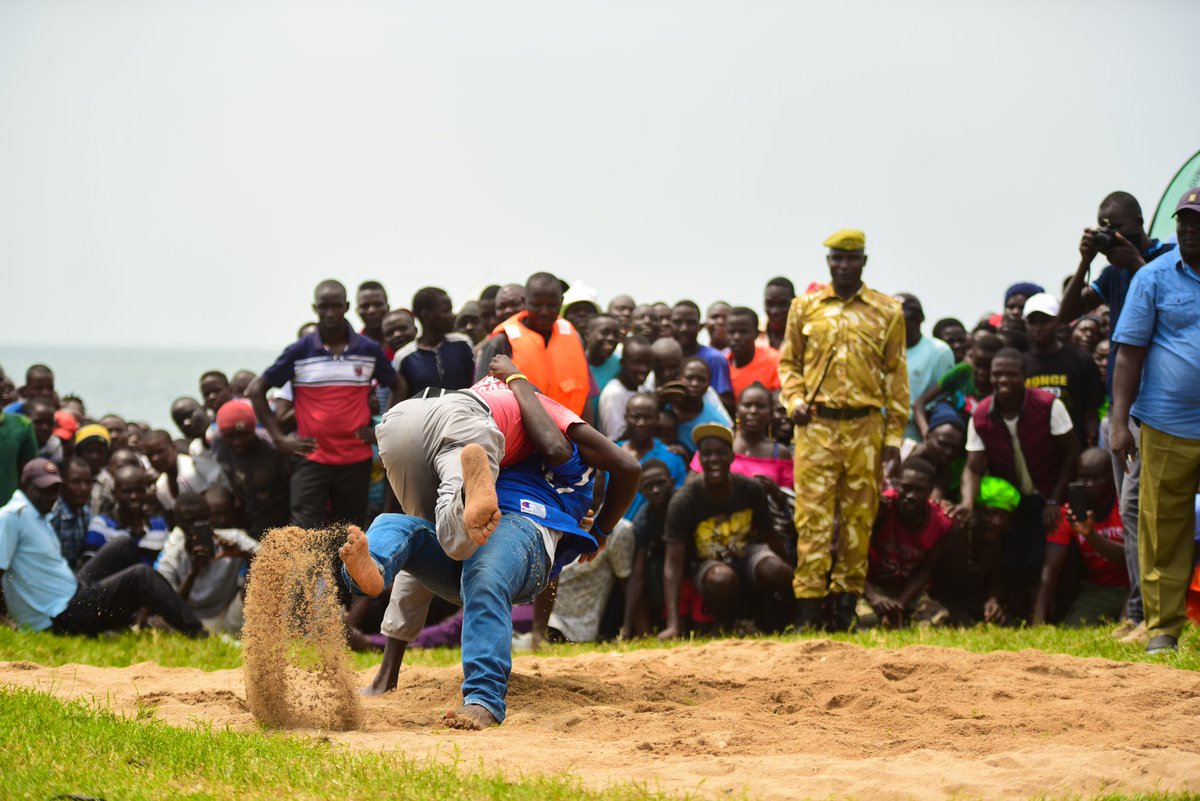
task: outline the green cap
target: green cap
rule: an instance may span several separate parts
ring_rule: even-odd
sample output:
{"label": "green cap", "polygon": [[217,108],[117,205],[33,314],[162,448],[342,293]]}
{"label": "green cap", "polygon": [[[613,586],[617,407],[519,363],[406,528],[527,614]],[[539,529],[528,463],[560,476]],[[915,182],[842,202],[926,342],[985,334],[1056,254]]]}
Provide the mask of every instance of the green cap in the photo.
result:
{"label": "green cap", "polygon": [[1015,511],[1021,500],[1021,496],[1018,490],[1010,483],[1003,479],[993,476],[985,476],[981,480],[977,502],[984,506],[1000,509],[1009,512]]}

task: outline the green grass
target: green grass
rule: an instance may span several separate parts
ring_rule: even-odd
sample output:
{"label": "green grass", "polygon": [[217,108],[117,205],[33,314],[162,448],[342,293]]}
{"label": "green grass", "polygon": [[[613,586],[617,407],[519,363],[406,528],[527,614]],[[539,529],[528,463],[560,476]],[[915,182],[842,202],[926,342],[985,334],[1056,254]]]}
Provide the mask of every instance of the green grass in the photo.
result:
{"label": "green grass", "polygon": [[[875,630],[847,635],[785,635],[773,638],[785,642],[824,637],[869,647],[901,648],[912,644],[957,648],[974,652],[1036,650],[1052,653],[1169,665],[1180,669],[1200,670],[1200,630],[1193,626],[1186,629],[1178,652],[1169,656],[1147,656],[1141,646],[1119,644],[1108,636],[1111,627],[1068,629],[1049,627],[1025,628],[1000,628],[987,626],[971,629],[908,629],[896,631]],[[61,637],[46,633],[16,632],[0,626],[0,661],[26,661],[49,666],[73,663],[120,667],[148,660],[169,667],[193,667],[208,671],[240,667],[241,648],[216,638],[198,641],[156,631],[116,634],[95,638]],[[593,652],[627,652],[667,646],[651,638],[631,642],[548,646],[539,651],[539,657],[561,657]],[[461,655],[458,649],[410,650],[405,657],[405,665],[450,666],[458,664]],[[359,669],[372,668],[381,660],[377,652],[354,654],[354,664]],[[673,647],[692,647],[710,640],[696,639]]]}
{"label": "green grass", "polygon": [[[202,725],[176,729],[157,720],[149,706],[126,718],[80,701],[65,703],[31,690],[0,689],[0,797],[15,798],[91,797],[108,800],[153,798],[306,799],[312,798],[363,799],[396,798],[429,801],[445,799],[478,799],[614,801],[670,798],[634,784],[615,786],[601,792],[584,790],[576,777],[525,776],[510,780],[474,764],[444,764],[410,759],[399,753],[353,751],[322,740],[264,731],[239,733]],[[149,660],[163,665],[216,670],[240,666],[240,647],[217,639],[198,641],[152,631],[122,634],[92,639],[16,632],[0,627],[0,661],[28,661],[51,666],[73,662],[118,667]],[[1118,645],[1108,635],[1108,628],[1070,630],[1049,628],[1005,629],[988,627],[966,630],[875,631],[831,638],[868,647],[942,646],[978,652],[1035,648],[1046,652],[1165,664],[1181,669],[1200,670],[1200,636],[1193,627],[1185,633],[1178,655],[1148,658],[1140,647]],[[539,658],[553,658],[591,652],[633,651],[664,646],[653,639],[624,643],[549,646],[538,653]],[[461,654],[455,649],[409,652],[406,664],[441,666],[456,665]],[[1097,795],[1106,801],[1174,801],[1195,796],[1183,794]],[[357,654],[354,661],[360,669],[377,665],[379,654]],[[787,634],[777,639],[788,642],[812,637]],[[692,640],[672,647],[696,647],[706,640]]]}
{"label": "green grass", "polygon": [[0,774],[4,799],[86,797],[102,799],[226,798],[233,799],[392,799],[502,799],[514,801],[626,801],[667,798],[635,785],[620,785],[601,792],[585,791],[576,777],[524,776],[515,782],[469,765],[413,760],[394,752],[358,752],[317,740],[272,733],[240,733],[199,726],[187,729],[171,727],[152,718],[152,711],[128,719],[81,702],[63,703],[35,691],[0,689],[0,720],[21,724],[0,726]]}

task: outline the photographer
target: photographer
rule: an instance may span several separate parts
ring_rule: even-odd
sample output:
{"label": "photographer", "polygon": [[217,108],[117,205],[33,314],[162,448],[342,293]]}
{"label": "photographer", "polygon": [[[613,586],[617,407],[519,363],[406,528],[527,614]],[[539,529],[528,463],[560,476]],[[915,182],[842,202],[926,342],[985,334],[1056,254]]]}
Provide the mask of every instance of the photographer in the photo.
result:
{"label": "photographer", "polygon": [[235,634],[241,630],[242,612],[241,579],[245,562],[258,551],[259,543],[239,528],[214,530],[209,522],[210,508],[203,495],[183,491],[176,500],[177,527],[170,534],[155,569],[161,574],[208,630],[214,633],[226,632]]}
{"label": "photographer", "polygon": [[[1102,201],[1098,213],[1098,228],[1085,230],[1080,243],[1081,262],[1064,291],[1058,318],[1066,324],[1102,304],[1109,305],[1109,328],[1106,339],[1116,330],[1133,277],[1141,266],[1174,249],[1174,243],[1162,243],[1146,235],[1140,204],[1130,193],[1118,191],[1110,194]],[[1127,568],[1131,583],[1126,622],[1113,632],[1114,637],[1129,642],[1145,641],[1138,560],[1138,498],[1140,478],[1140,459],[1134,458],[1128,466],[1114,456],[1114,473],[1121,517],[1125,525],[1124,538]],[[1089,285],[1085,279],[1098,252],[1107,256],[1110,262]],[[1105,375],[1106,394],[1111,401],[1114,370],[1109,369]],[[1118,343],[1110,340],[1109,363],[1116,365]],[[1107,421],[1100,433],[1099,444],[1107,449]],[[1136,425],[1131,422],[1133,436],[1137,437]]]}

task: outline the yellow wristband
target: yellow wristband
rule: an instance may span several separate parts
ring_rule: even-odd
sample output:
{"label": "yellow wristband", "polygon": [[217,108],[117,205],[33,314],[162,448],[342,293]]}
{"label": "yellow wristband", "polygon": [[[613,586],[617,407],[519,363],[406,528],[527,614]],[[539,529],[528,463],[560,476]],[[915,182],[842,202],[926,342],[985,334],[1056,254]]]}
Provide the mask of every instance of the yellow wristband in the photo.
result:
{"label": "yellow wristband", "polygon": [[507,377],[505,380],[506,385],[510,385],[513,380],[519,379],[528,380],[526,376],[522,373],[517,373]]}

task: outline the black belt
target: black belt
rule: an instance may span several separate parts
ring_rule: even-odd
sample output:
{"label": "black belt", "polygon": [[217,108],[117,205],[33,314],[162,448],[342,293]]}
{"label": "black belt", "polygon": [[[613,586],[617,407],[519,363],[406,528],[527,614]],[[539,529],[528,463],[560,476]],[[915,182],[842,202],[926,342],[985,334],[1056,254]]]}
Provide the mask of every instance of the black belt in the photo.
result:
{"label": "black belt", "polygon": [[848,420],[859,419],[867,416],[877,410],[871,407],[830,407],[822,405],[818,405],[814,407],[813,413],[817,416],[825,419],[836,420]]}
{"label": "black belt", "polygon": [[465,396],[469,398],[479,405],[490,417],[492,409],[476,394],[468,390],[453,390],[437,387],[428,387],[414,397],[425,399],[429,399],[440,398],[456,394]]}

